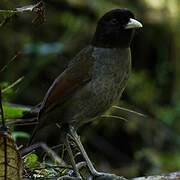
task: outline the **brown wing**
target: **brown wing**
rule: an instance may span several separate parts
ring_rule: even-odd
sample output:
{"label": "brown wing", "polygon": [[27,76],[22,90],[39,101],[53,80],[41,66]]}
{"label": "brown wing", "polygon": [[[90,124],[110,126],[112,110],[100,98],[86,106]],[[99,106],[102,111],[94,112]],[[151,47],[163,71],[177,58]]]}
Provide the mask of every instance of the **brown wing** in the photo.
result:
{"label": "brown wing", "polygon": [[72,61],[66,70],[61,74],[55,80],[52,85],[49,89],[43,101],[41,108],[39,120],[39,124],[43,125],[43,122],[41,122],[41,117],[45,114],[52,110],[54,106],[58,105],[59,106],[62,104],[69,98],[77,91],[77,89],[81,87],[91,79],[90,74],[90,70],[93,64],[92,52],[92,48],[90,47],[86,47],[88,48],[83,49]]}
{"label": "brown wing", "polygon": [[91,79],[90,75],[90,71],[93,64],[92,51],[92,47],[90,46],[86,48],[85,48],[78,54],[75,57],[71,62],[66,70],[56,78],[46,94],[41,106],[38,119],[38,123],[35,128],[30,139],[29,143],[30,145],[38,129],[42,128],[45,124],[46,118],[42,118],[57,105],[60,106],[65,102],[81,87],[85,84]]}

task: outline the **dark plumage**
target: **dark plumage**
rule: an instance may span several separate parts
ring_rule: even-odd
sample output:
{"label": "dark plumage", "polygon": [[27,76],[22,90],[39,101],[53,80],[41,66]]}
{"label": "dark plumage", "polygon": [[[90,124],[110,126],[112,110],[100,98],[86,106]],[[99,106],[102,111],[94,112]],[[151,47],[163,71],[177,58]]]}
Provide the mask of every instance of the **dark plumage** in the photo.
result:
{"label": "dark plumage", "polygon": [[133,29],[128,29],[128,30],[124,28],[125,26],[128,22],[130,18],[134,18],[134,16],[129,10],[125,9],[116,9],[106,13],[99,21],[97,25],[96,31],[94,37],[92,41],[92,43],[94,46],[110,48],[121,47],[129,47],[130,44],[133,36],[133,32],[132,34]]}
{"label": "dark plumage", "polygon": [[[67,133],[69,133],[73,136],[83,155],[92,174],[97,175],[101,175],[93,167],[84,150],[81,146],[76,134],[75,129],[83,123],[93,120],[111,107],[113,103],[119,99],[126,85],[131,66],[131,55],[129,47],[133,37],[134,29],[142,27],[142,25],[137,21],[133,19],[134,15],[127,9],[116,9],[106,13],[98,22],[95,34],[91,43],[77,54],[70,63],[66,70],[57,77],[48,91],[41,105],[38,118],[38,124],[33,132],[32,139],[42,140],[49,144],[48,137],[54,135],[58,140],[61,132],[61,137],[64,141],[70,154],[70,150],[68,146]],[[77,176],[79,176],[78,172],[73,161],[73,157],[71,155],[71,161]],[[41,138],[41,135],[45,128],[47,131],[49,126],[49,130]],[[60,124],[61,129],[57,128],[56,123]]]}

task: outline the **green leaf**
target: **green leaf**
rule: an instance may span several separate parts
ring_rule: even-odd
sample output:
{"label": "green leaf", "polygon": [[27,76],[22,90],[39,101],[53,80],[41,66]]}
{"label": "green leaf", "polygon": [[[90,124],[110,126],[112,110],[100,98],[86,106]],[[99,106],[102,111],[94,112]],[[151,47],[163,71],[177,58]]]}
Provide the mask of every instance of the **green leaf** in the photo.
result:
{"label": "green leaf", "polygon": [[37,16],[34,21],[36,21],[42,23],[44,22],[44,14],[41,12],[44,12],[44,5],[42,1],[39,2],[39,3],[32,5],[25,6],[18,8],[17,8],[14,10],[0,10],[0,15],[2,15],[4,19],[4,20],[1,24],[0,22],[0,27],[2,27],[4,23],[4,21],[13,16],[17,14],[28,12],[36,12],[37,14]]}
{"label": "green leaf", "polygon": [[13,106],[3,105],[4,117],[5,119],[9,119],[18,118],[22,117],[23,113],[26,112],[30,111],[32,109],[22,106],[24,107],[17,106]]}
{"label": "green leaf", "polygon": [[39,167],[40,163],[38,161],[38,156],[35,154],[31,154],[29,155],[25,158],[25,162],[24,160],[26,166],[30,168],[35,168]]}
{"label": "green leaf", "polygon": [[19,11],[9,10],[0,10],[0,14],[6,19],[7,18],[9,18],[18,13],[21,13]]}
{"label": "green leaf", "polygon": [[17,140],[15,139],[19,137],[20,138],[29,138],[30,136],[28,133],[19,131],[15,131],[11,133],[13,134],[12,135],[15,140]]}

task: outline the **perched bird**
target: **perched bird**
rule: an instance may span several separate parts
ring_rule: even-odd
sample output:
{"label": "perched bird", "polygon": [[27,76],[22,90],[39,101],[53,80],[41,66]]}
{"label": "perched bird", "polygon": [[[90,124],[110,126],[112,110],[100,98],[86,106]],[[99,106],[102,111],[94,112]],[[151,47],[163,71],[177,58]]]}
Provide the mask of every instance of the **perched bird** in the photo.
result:
{"label": "perched bird", "polygon": [[53,134],[56,139],[61,138],[65,144],[69,154],[70,158],[76,177],[81,177],[76,166],[70,145],[68,139],[68,133],[72,136],[84,158],[91,173],[96,177],[104,174],[96,171],[88,157],[84,149],[76,132],[77,128],[84,123],[91,121],[99,116],[111,107],[120,97],[126,86],[131,67],[131,57],[130,46],[134,33],[134,29],[143,27],[141,23],[134,19],[133,13],[127,9],[121,8],[119,9],[115,9],[108,12],[99,19],[95,33],[90,44],[79,52],[72,60],[64,71],[55,80],[49,89],[41,105],[38,115],[38,123],[34,130],[30,142],[33,142],[33,139],[40,138],[42,132],[44,131],[43,137],[45,142],[48,142],[48,137]]}

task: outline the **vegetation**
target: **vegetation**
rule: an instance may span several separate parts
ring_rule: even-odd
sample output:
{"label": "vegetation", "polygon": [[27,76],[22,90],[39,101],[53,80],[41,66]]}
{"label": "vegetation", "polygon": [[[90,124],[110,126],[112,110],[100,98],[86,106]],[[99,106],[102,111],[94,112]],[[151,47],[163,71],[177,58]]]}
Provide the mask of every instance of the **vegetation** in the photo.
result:
{"label": "vegetation", "polygon": [[[15,115],[21,116],[22,112],[30,109],[20,106],[8,105],[5,103],[21,104],[29,107],[37,105],[43,98],[49,86],[57,75],[62,72],[71,58],[81,49],[89,43],[94,32],[97,19],[105,12],[113,8],[126,7],[132,10],[138,19],[145,27],[136,33],[131,49],[133,62],[132,63],[133,69],[126,89],[118,105],[119,106],[143,113],[145,117],[139,115],[134,113],[113,107],[105,116],[92,123],[87,124],[80,128],[79,133],[90,157],[98,169],[124,176],[128,178],[137,176],[167,173],[180,170],[180,120],[180,49],[180,2],[177,0],[163,0],[159,1],[155,0],[136,0],[132,1],[104,0],[93,1],[83,0],[56,0],[48,1],[44,0],[45,8],[41,12],[31,9],[31,4],[36,4],[37,2],[24,0],[18,1],[13,1],[1,0],[0,8],[0,84],[3,90],[2,93],[4,106],[5,118],[10,118]],[[15,135],[18,146],[27,142],[28,133],[30,134],[34,125],[24,126],[16,126],[10,125],[10,130]],[[25,160],[27,166],[38,167],[36,154]],[[113,117],[120,116],[128,120],[124,122]],[[52,172],[48,166],[46,173]],[[14,9],[18,7],[23,7],[23,9]],[[16,82],[12,87],[6,88]],[[81,162],[82,157],[78,157]]]}

